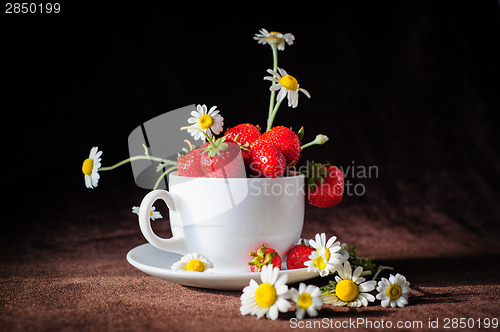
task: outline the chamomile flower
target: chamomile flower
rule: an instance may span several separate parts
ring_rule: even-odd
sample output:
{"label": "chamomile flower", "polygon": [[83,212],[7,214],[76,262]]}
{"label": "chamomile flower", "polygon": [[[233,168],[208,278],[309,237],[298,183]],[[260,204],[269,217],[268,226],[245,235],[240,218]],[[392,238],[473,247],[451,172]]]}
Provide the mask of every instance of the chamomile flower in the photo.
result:
{"label": "chamomile flower", "polygon": [[319,273],[322,278],[336,271],[337,265],[334,264],[334,260],[332,254],[328,260],[326,256],[325,248],[320,248],[320,251],[313,251],[310,255],[308,261],[304,262],[304,265],[307,266],[307,271]]}
{"label": "chamomile flower", "polygon": [[[210,137],[219,134],[223,129],[223,117],[219,114],[219,110],[217,110],[217,106],[213,106],[207,111],[207,105],[197,105],[197,110],[191,112],[192,117],[188,118],[188,122],[191,126],[199,129],[206,133]],[[207,138],[198,130],[190,128],[186,130],[197,140],[199,139],[204,140]]]}
{"label": "chamomile flower", "polygon": [[372,302],[376,299],[374,296],[368,293],[374,289],[376,285],[376,280],[365,281],[365,278],[361,277],[360,276],[363,270],[363,267],[358,267],[352,272],[351,266],[348,260],[343,265],[338,266],[338,276],[335,277],[336,284],[335,290],[330,292],[326,295],[324,295],[324,303],[331,304],[338,306],[345,306],[354,307],[367,306],[368,302]]}
{"label": "chamomile flower", "polygon": [[318,234],[315,235],[315,240],[309,240],[309,245],[314,248],[319,252],[323,247],[325,252],[324,257],[328,260],[332,259],[332,263],[335,265],[339,265],[346,261],[349,256],[346,250],[342,249],[339,240],[338,242],[336,236],[330,237],[327,242],[325,233]]}
{"label": "chamomile flower", "polygon": [[286,299],[288,295],[288,287],[286,284],[288,278],[286,274],[284,274],[278,278],[279,268],[273,268],[270,264],[262,267],[260,275],[262,283],[258,284],[254,279],[250,280],[250,284],[243,289],[243,293],[240,298],[241,300],[241,304],[240,311],[242,315],[255,315],[259,319],[265,315],[269,319],[275,320],[278,316],[279,312],[286,312],[291,306],[290,302]]}
{"label": "chamomile flower", "polygon": [[323,303],[323,299],[321,296],[321,291],[319,287],[312,285],[307,286],[303,283],[300,283],[298,291],[293,287],[289,292],[290,299],[297,304],[296,317],[301,320],[305,315],[306,311],[311,318],[317,316],[318,312],[321,308]]}
{"label": "chamomile flower", "polygon": [[87,188],[93,189],[93,188],[97,187],[100,176],[98,171],[101,166],[101,160],[100,156],[102,155],[102,151],[98,151],[98,147],[93,147],[91,150],[88,158],[84,160],[82,167],[82,171],[84,175],[85,184]]}
{"label": "chamomile flower", "polygon": [[172,270],[177,271],[185,271],[206,272],[211,272],[213,268],[213,263],[203,256],[197,253],[191,253],[184,256],[178,261],[174,263],[171,267]]}
{"label": "chamomile flower", "polygon": [[[150,210],[150,219],[153,221],[157,219],[163,218],[160,212],[154,210],[156,209],[153,205]],[[132,208],[132,212],[138,215],[140,207],[136,206],[133,206]]]}
{"label": "chamomile flower", "polygon": [[384,307],[391,306],[392,308],[399,307],[403,307],[408,304],[408,296],[410,292],[410,284],[403,275],[398,273],[396,276],[390,275],[389,279],[383,278],[378,282],[377,291],[379,292],[376,297],[379,300],[381,300],[381,305]]}
{"label": "chamomile flower", "polygon": [[277,97],[277,102],[281,102],[286,96],[288,100],[288,106],[295,108],[298,106],[299,91],[303,92],[310,99],[310,94],[304,89],[299,87],[299,84],[296,78],[288,74],[285,70],[281,68],[277,68],[278,72],[268,69],[267,72],[274,76],[268,76],[264,77],[265,80],[269,80],[277,84],[271,85],[270,90],[273,91],[279,91]]}
{"label": "chamomile flower", "polygon": [[293,34],[289,33],[283,34],[279,32],[273,31],[269,32],[265,29],[260,29],[258,34],[255,34],[254,39],[258,41],[259,44],[268,44],[272,47],[277,47],[277,49],[283,51],[285,48],[285,43],[289,45],[293,44],[295,38]]}

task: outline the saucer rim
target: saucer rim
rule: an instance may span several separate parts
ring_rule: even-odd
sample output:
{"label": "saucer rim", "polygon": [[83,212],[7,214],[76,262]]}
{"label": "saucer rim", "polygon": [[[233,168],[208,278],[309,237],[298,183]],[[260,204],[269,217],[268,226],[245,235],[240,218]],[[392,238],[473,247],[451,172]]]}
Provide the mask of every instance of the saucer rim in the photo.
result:
{"label": "saucer rim", "polygon": [[[169,268],[162,268],[157,266],[149,265],[140,262],[133,258],[132,256],[142,249],[139,248],[151,247],[160,250],[151,245],[148,241],[129,250],[126,256],[128,263],[139,270],[147,274],[179,284],[189,286],[193,282],[197,283],[205,281],[225,280],[232,281],[246,279],[253,279],[260,280],[260,273],[252,272],[222,271],[219,272],[215,269],[211,272],[180,271],[176,271]],[[279,275],[285,274],[289,277],[298,277],[303,280],[307,280],[319,276],[319,273],[315,272],[308,272],[306,268],[287,270],[289,269],[282,269],[279,271]],[[199,286],[193,286],[195,287],[215,289],[225,289],[230,290],[239,289],[241,288],[219,288]],[[164,251],[167,253],[178,254],[170,251]],[[177,280],[170,280],[169,276],[170,276]],[[299,276],[304,276],[307,274],[305,278]]]}

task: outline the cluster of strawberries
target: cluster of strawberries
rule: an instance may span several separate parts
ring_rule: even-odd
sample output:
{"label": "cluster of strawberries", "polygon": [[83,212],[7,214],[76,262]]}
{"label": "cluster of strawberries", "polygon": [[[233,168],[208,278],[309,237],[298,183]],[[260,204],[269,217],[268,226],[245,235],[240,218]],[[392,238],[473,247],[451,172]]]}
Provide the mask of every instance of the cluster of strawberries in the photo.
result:
{"label": "cluster of strawberries", "polygon": [[[301,153],[301,140],[295,132],[283,126],[276,126],[262,134],[259,127],[246,122],[226,130],[224,136],[212,142],[207,142],[197,149],[193,147],[185,156],[181,156],[177,163],[178,175],[192,177],[230,178],[237,177],[254,177],[277,178],[285,175],[287,167],[294,166],[298,163]],[[319,207],[330,207],[336,205],[341,201],[344,187],[344,180],[342,172],[336,167],[328,164],[311,164],[303,173],[308,179],[308,200],[310,204]]]}
{"label": "cluster of strawberries", "polygon": [[[253,272],[260,272],[263,266],[268,265],[281,269],[282,265],[282,259],[276,250],[268,248],[263,243],[260,248],[254,252],[251,252],[250,255],[253,259],[249,262],[250,270]],[[286,259],[286,265],[288,270],[295,269],[304,268],[306,267],[304,263],[309,260],[309,257],[315,249],[302,243],[294,246],[288,253]]]}
{"label": "cluster of strawberries", "polygon": [[253,177],[261,177],[274,178],[283,176],[287,166],[293,166],[299,161],[301,151],[299,137],[290,129],[281,126],[275,127],[261,135],[259,127],[248,123],[244,123],[226,130],[223,138],[215,141],[216,145],[226,144],[228,148],[222,148],[212,155],[205,153],[211,143],[207,143],[196,149],[190,151],[187,155],[180,158],[177,163],[177,170],[181,176],[201,177],[205,176],[212,177],[242,177],[240,166],[243,166],[236,161],[241,154],[246,171]]}

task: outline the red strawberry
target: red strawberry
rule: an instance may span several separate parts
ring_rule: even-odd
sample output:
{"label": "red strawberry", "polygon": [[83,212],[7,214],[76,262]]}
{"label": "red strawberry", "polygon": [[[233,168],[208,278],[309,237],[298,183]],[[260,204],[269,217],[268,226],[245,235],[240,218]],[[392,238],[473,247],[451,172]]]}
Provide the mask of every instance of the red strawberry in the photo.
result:
{"label": "red strawberry", "polygon": [[274,144],[281,150],[284,155],[286,159],[286,165],[291,166],[296,165],[300,157],[301,151],[300,141],[296,133],[294,133],[291,129],[281,126],[277,126],[266,132],[259,137],[258,140],[269,142]]}
{"label": "red strawberry", "polygon": [[214,147],[211,143],[203,153],[200,160],[201,169],[205,175],[214,178],[233,178],[246,177],[245,169],[240,148],[236,143],[230,141],[224,142],[225,138],[223,137],[215,142]]}
{"label": "red strawberry", "polygon": [[249,168],[253,174],[259,177],[275,178],[283,175],[286,169],[286,161],[285,157],[279,148],[273,144],[265,141],[261,141],[258,139],[252,143],[250,147]]}
{"label": "red strawberry", "polygon": [[254,258],[249,262],[250,270],[253,272],[260,272],[262,267],[266,265],[272,264],[273,267],[277,267],[281,269],[282,260],[278,253],[274,249],[270,248],[266,248],[265,244],[261,244],[263,245],[255,252],[250,252],[250,256]]}
{"label": "red strawberry", "polygon": [[310,204],[319,207],[331,207],[337,205],[342,199],[344,187],[344,179],[342,171],[333,165],[329,165],[313,164],[310,168],[308,179],[309,183],[308,200]]}
{"label": "red strawberry", "polygon": [[249,123],[244,123],[236,126],[232,128],[227,129],[224,135],[227,139],[233,141],[241,146],[243,146],[242,151],[242,155],[245,162],[248,166],[250,159],[249,161],[250,154],[248,149],[250,144],[257,139],[260,135],[260,127],[253,125]]}
{"label": "red strawberry", "polygon": [[224,135],[229,140],[233,141],[242,145],[249,144],[251,143],[261,135],[260,128],[249,123],[244,123],[236,126],[232,128],[227,129]]}
{"label": "red strawberry", "polygon": [[205,175],[202,170],[200,166],[200,162],[202,155],[203,149],[195,149],[190,151],[184,156],[180,157],[177,163],[177,169],[178,173],[182,176],[193,177],[204,177]]}
{"label": "red strawberry", "polygon": [[305,268],[304,263],[309,260],[309,257],[315,249],[304,244],[298,244],[293,247],[289,252],[286,261],[288,271],[289,270],[294,269]]}

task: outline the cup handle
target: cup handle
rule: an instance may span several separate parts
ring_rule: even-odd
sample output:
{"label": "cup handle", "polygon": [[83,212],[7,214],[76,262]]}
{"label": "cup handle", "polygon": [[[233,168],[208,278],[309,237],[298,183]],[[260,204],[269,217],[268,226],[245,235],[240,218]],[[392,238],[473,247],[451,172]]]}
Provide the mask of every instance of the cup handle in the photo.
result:
{"label": "cup handle", "polygon": [[168,239],[162,238],[156,235],[152,230],[150,218],[150,209],[156,200],[161,199],[165,202],[170,211],[174,211],[176,210],[172,196],[172,194],[165,190],[154,190],[147,194],[142,201],[139,210],[139,223],[141,231],[147,241],[157,248],[162,250],[180,253],[184,253],[184,241],[183,236],[179,234]]}

